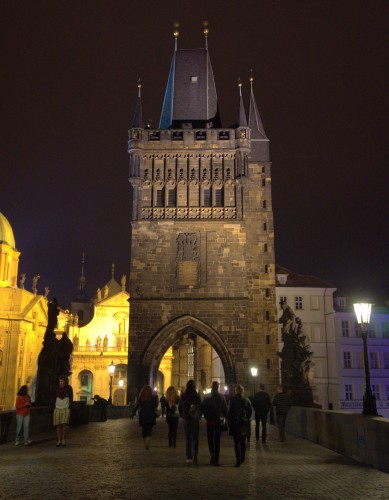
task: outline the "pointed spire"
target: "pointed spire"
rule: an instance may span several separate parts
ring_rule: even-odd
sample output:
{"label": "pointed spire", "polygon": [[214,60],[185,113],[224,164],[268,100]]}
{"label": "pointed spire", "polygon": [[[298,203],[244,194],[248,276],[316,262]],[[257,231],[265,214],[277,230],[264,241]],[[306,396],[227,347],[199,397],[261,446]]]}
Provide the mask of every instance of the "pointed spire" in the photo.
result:
{"label": "pointed spire", "polygon": [[251,88],[250,92],[249,115],[249,126],[251,130],[251,153],[249,157],[253,161],[269,161],[269,140],[266,135],[260,115],[257,106],[253,90],[253,84],[254,80],[251,70],[250,83]]}
{"label": "pointed spire", "polygon": [[207,20],[204,20],[202,24],[203,24],[203,33],[205,37],[205,47],[207,51],[208,49],[208,40],[209,28],[209,24]]}
{"label": "pointed spire", "polygon": [[173,36],[174,34],[175,42],[175,46],[174,51],[176,52],[178,48],[178,44],[179,28],[180,25],[179,22],[175,22],[173,25],[174,29]]}
{"label": "pointed spire", "polygon": [[238,127],[247,127],[247,119],[242,96],[242,83],[240,78],[238,78],[239,96],[239,114]]}
{"label": "pointed spire", "polygon": [[141,91],[142,83],[141,85],[141,80],[139,77],[138,82],[138,94],[136,104],[131,123],[130,128],[143,128],[142,108],[141,97]]}
{"label": "pointed spire", "polygon": [[81,266],[81,272],[78,285],[78,289],[80,292],[84,292],[86,287],[86,279],[84,273],[85,256],[85,252],[82,253]]}

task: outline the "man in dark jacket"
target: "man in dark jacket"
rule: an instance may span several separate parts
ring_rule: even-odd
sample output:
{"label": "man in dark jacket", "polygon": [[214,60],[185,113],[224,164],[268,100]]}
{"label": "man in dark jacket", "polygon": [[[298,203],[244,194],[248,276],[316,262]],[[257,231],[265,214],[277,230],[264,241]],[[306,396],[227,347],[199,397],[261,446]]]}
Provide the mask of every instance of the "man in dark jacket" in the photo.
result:
{"label": "man in dark jacket", "polygon": [[277,395],[274,397],[273,404],[276,410],[276,415],[279,432],[280,441],[283,442],[285,441],[285,427],[286,417],[289,410],[291,406],[291,401],[288,395],[284,390],[282,386],[278,386],[277,391]]}
{"label": "man in dark jacket", "polygon": [[202,404],[202,411],[207,422],[207,433],[209,450],[211,455],[210,464],[218,467],[219,463],[221,429],[222,421],[227,417],[227,407],[225,399],[219,392],[219,382],[215,381],[212,384],[212,388],[211,392],[204,400]]}
{"label": "man in dark jacket", "polygon": [[255,422],[256,420],[255,433],[256,441],[259,442],[259,432],[260,422],[262,425],[262,433],[261,435],[262,439],[262,443],[266,443],[267,431],[266,426],[267,420],[267,416],[271,406],[271,402],[269,394],[265,390],[265,386],[262,384],[260,384],[260,390],[254,395],[252,404],[255,411]]}
{"label": "man in dark jacket", "polygon": [[236,395],[232,398],[231,398],[228,410],[228,420],[230,431],[234,439],[234,446],[236,458],[236,462],[235,467],[239,467],[245,460],[246,442],[252,410],[250,401],[244,397],[244,389],[242,385],[238,385],[236,388]]}

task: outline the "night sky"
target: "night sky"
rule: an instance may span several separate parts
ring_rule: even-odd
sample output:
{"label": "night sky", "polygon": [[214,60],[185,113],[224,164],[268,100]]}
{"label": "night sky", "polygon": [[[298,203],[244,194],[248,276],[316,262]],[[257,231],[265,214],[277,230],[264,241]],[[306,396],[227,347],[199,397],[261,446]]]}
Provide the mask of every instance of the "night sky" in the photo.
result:
{"label": "night sky", "polygon": [[18,273],[27,272],[26,288],[31,289],[32,277],[39,272],[38,293],[48,284],[51,296],[57,296],[61,305],[67,306],[77,288],[82,251],[86,252],[87,288],[91,295],[111,277],[111,263],[116,262],[116,278],[129,273],[129,201],[127,133],[135,104],[138,78],[142,80],[143,116],[157,128],[174,44],[172,22],[180,21],[179,48],[203,47],[202,20],[209,20],[209,49],[215,77],[223,126],[236,122],[238,97],[237,78],[242,78],[244,98],[248,102],[250,67],[253,71],[256,100],[270,143],[277,263],[302,274],[313,274],[340,287],[353,287],[389,293],[388,252],[388,123],[389,109],[387,20],[389,16],[389,1],[334,0],[220,1],[118,1],[13,1],[2,1],[0,15],[1,59],[1,125],[0,210],[13,226],[17,247],[22,253]]}

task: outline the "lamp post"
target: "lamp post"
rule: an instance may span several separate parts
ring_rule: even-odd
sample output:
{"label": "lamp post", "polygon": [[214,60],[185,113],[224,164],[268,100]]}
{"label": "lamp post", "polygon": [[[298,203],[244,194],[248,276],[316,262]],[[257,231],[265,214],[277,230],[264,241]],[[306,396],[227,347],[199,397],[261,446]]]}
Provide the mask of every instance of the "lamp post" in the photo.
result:
{"label": "lamp post", "polygon": [[255,380],[258,374],[258,368],[256,367],[251,367],[250,369],[252,377],[252,397],[254,397],[255,391]]}
{"label": "lamp post", "polygon": [[108,401],[109,404],[112,405],[112,391],[113,377],[115,370],[115,366],[112,360],[111,363],[108,367],[109,374],[110,378],[110,391]]}
{"label": "lamp post", "polygon": [[376,401],[372,393],[371,388],[370,381],[369,362],[367,344],[367,339],[368,327],[370,320],[371,309],[372,305],[368,303],[353,303],[355,313],[360,330],[363,342],[364,356],[365,382],[366,387],[364,396],[363,397],[363,415],[370,416],[377,416]]}

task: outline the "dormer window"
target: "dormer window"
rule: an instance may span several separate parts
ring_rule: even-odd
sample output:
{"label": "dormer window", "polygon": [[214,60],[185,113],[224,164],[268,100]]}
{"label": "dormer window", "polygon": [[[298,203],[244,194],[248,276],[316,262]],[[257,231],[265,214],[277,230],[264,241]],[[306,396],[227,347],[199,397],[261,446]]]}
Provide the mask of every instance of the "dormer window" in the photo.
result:
{"label": "dormer window", "polygon": [[288,274],[277,274],[277,279],[280,285],[284,285],[288,282],[287,281]]}
{"label": "dormer window", "polygon": [[198,77],[196,76],[192,76],[190,77],[191,83],[197,83],[198,81]]}

